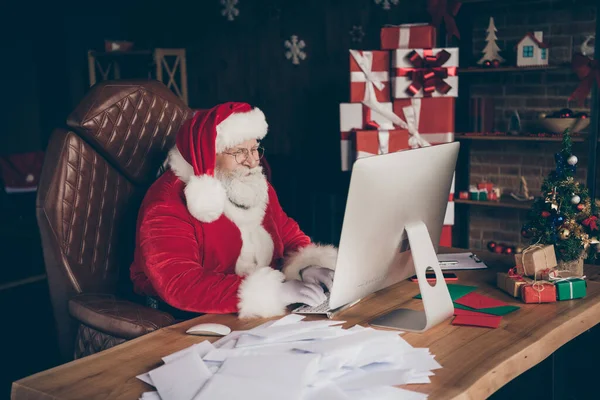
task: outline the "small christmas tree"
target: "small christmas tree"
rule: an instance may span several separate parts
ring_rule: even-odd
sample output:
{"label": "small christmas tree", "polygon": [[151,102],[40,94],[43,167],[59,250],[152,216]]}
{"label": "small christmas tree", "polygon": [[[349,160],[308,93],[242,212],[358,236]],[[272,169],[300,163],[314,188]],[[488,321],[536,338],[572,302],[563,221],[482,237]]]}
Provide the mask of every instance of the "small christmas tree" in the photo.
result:
{"label": "small christmas tree", "polygon": [[497,38],[496,34],[497,30],[495,26],[493,17],[490,17],[489,25],[486,31],[487,31],[486,41],[487,43],[483,50],[482,49],[483,56],[478,62],[480,65],[485,63],[486,61],[491,62],[497,59],[499,64],[505,61],[499,54],[500,49],[496,43]]}
{"label": "small christmas tree", "polygon": [[556,168],[544,181],[542,185],[542,197],[536,199],[530,211],[527,224],[523,226],[522,235],[531,239],[532,244],[554,245],[557,259],[566,262],[572,261],[589,256],[590,261],[594,259],[598,250],[599,221],[587,189],[574,180],[578,158],[571,153],[572,143],[568,128],[563,134],[562,150],[555,154]]}

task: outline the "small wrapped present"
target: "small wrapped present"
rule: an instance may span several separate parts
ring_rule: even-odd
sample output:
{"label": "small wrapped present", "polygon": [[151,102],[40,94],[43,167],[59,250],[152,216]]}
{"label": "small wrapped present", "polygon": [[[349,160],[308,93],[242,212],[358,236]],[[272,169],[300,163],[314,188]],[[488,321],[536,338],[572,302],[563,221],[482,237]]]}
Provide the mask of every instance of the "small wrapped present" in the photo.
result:
{"label": "small wrapped present", "polygon": [[586,296],[586,292],[587,284],[585,280],[580,278],[563,278],[553,282],[556,287],[558,301],[575,299],[582,298]]}
{"label": "small wrapped present", "polygon": [[350,78],[351,82],[350,89],[350,103],[358,103],[369,100],[373,97],[379,102],[390,102],[390,97],[389,56],[389,51],[366,51],[350,50]]}
{"label": "small wrapped present", "polygon": [[458,81],[457,70],[459,59],[458,54],[458,48],[435,48],[433,49],[399,49],[394,51],[392,59],[394,77],[392,81],[392,97],[397,98],[426,97],[458,97]]}
{"label": "small wrapped present", "polygon": [[497,287],[502,290],[506,292],[515,298],[519,298],[521,293],[521,289],[523,285],[530,284],[534,281],[529,278],[523,277],[509,273],[499,272],[497,274]]}
{"label": "small wrapped present", "polygon": [[444,225],[442,228],[440,240],[440,246],[447,247],[452,247],[452,226],[448,225]]}
{"label": "small wrapped present", "polygon": [[515,254],[515,259],[517,271],[518,274],[540,279],[545,271],[553,269],[558,265],[553,245],[536,245],[526,248],[521,254]]}
{"label": "small wrapped present", "polygon": [[[387,130],[394,129],[393,123],[384,116],[365,105],[360,103],[342,103],[340,106],[340,121],[341,143],[341,167],[342,171],[349,171],[356,157],[354,138],[355,137],[354,130],[376,129],[382,129]],[[392,114],[392,103],[378,103],[378,107],[387,110]]]}
{"label": "small wrapped present", "polygon": [[356,138],[356,158],[359,158],[390,153],[399,151],[409,149],[408,140],[409,142],[409,135],[407,131],[403,130],[381,130],[377,131],[371,130],[359,130],[355,132]]}
{"label": "small wrapped present", "polygon": [[386,25],[380,30],[381,46],[383,50],[403,49],[422,48],[434,48],[436,45],[436,27],[426,24],[403,24],[401,25]]}
{"label": "small wrapped present", "polygon": [[523,285],[521,289],[521,298],[524,303],[548,303],[556,301],[556,286],[550,282],[544,281],[536,281],[536,282]]}

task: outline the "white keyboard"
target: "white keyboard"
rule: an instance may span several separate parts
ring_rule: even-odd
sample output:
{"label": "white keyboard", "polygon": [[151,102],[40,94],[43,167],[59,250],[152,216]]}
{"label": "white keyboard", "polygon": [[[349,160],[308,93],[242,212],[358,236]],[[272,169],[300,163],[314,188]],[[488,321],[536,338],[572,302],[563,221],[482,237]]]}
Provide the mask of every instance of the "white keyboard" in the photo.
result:
{"label": "white keyboard", "polygon": [[293,309],[293,313],[302,314],[326,314],[332,310],[329,307],[329,303],[330,291],[326,293],[327,299],[323,303],[317,306],[313,307],[306,305],[301,306],[294,310]]}

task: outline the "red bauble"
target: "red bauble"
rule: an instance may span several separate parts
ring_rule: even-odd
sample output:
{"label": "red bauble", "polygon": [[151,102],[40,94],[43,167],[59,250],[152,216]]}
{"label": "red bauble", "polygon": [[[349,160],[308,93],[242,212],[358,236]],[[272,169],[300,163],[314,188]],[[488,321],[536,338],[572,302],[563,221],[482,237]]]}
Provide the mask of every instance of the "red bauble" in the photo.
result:
{"label": "red bauble", "polygon": [[577,205],[577,209],[580,211],[582,211],[584,209],[584,205],[580,203],[580,204]]}
{"label": "red bauble", "polygon": [[493,252],[495,248],[497,245],[497,243],[493,241],[491,241],[487,243],[487,247],[489,251]]}
{"label": "red bauble", "polygon": [[574,116],[574,112],[571,110],[567,108],[563,109],[562,109],[558,112],[560,118],[573,118]]}
{"label": "red bauble", "polygon": [[492,66],[492,62],[490,60],[486,60],[483,62],[483,66],[485,67],[489,67],[488,68]]}
{"label": "red bauble", "polygon": [[546,218],[550,216],[551,215],[550,212],[546,211],[542,211],[541,214],[542,217]]}
{"label": "red bauble", "polygon": [[507,246],[504,251],[504,254],[510,255],[514,254],[514,248],[511,246]]}
{"label": "red bauble", "polygon": [[494,253],[501,254],[504,252],[505,246],[506,245],[499,244],[498,243],[494,249]]}
{"label": "red bauble", "polygon": [[500,66],[500,61],[498,59],[494,59],[492,62],[493,67],[497,68],[498,67]]}

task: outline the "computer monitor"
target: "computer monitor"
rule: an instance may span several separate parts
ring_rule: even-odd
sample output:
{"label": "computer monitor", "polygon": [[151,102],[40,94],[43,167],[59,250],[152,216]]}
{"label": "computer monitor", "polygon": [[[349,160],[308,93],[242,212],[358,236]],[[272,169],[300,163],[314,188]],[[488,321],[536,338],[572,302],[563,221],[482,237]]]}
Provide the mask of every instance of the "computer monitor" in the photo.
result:
{"label": "computer monitor", "polygon": [[[348,305],[372,293],[417,274],[425,311],[399,309],[371,321],[371,325],[414,331],[424,331],[451,316],[455,310],[437,259],[437,251],[460,145],[455,142],[445,144],[359,159],[354,163],[339,245],[335,276],[330,295],[329,308],[334,309]],[[436,283],[432,287],[424,275],[429,268],[436,273]]]}

